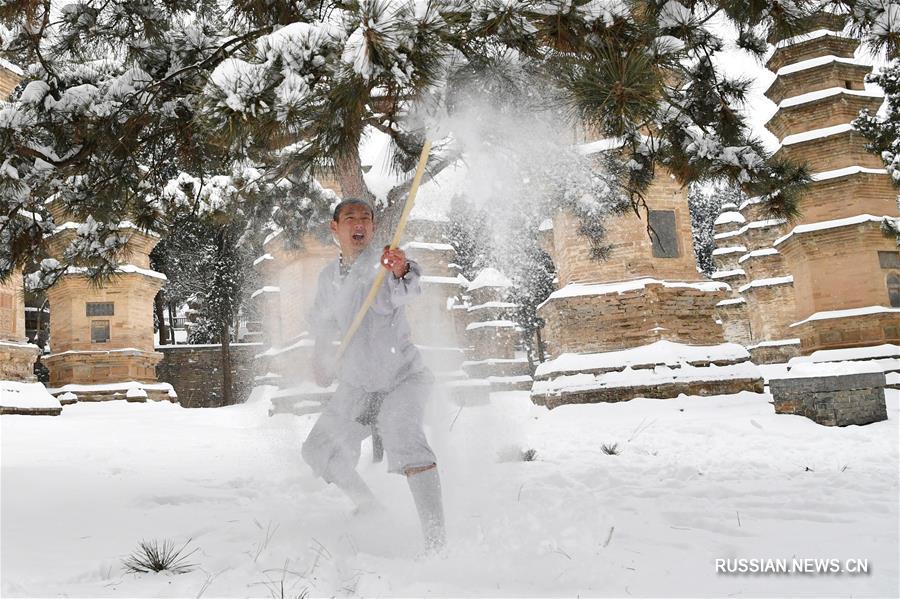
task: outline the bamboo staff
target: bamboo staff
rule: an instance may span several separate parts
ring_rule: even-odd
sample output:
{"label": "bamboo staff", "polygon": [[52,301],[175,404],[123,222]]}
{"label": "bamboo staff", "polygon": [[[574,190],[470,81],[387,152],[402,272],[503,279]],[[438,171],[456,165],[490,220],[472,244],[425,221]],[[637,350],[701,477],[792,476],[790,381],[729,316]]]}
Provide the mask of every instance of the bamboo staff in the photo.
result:
{"label": "bamboo staff", "polygon": [[[422,149],[414,178],[408,196],[392,239],[389,248],[396,249],[404,232],[409,215],[413,207],[418,189],[422,179],[431,147],[431,141],[426,139]],[[386,269],[380,267],[371,288],[364,302],[356,314],[353,321],[343,337],[336,356],[336,361],[339,361],[361,324],[364,318],[375,299],[386,274]]]}

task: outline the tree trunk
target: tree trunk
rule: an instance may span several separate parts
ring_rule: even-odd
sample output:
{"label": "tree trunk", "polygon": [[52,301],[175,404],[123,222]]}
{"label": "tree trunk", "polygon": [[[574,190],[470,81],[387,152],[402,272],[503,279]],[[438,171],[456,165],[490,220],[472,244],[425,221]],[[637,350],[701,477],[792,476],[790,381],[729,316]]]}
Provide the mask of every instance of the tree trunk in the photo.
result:
{"label": "tree trunk", "polygon": [[164,345],[169,344],[169,338],[168,327],[166,322],[164,306],[165,308],[164,291],[160,290],[154,297],[154,308],[158,323],[159,329],[159,344]]}
{"label": "tree trunk", "polygon": [[541,337],[540,328],[536,328],[535,331],[537,346],[536,346],[538,358],[540,363],[542,363],[545,361],[545,357],[543,349],[543,343]]}
{"label": "tree trunk", "polygon": [[338,156],[335,160],[335,176],[341,188],[342,196],[345,198],[351,197],[365,200],[369,202],[374,202],[375,197],[369,190],[365,182],[358,152],[349,152],[347,155]]}
{"label": "tree trunk", "polygon": [[42,338],[44,318],[44,312],[49,303],[49,299],[44,299],[39,309],[37,317],[35,337],[34,338],[34,343],[40,347],[42,352],[46,344],[46,339]]}
{"label": "tree trunk", "polygon": [[226,323],[220,338],[221,348],[222,390],[222,405],[233,405],[233,388],[232,365],[230,350],[230,325]]}
{"label": "tree trunk", "polygon": [[173,302],[167,302],[168,314],[168,322],[169,330],[170,334],[171,344],[176,344],[175,335],[175,306]]}

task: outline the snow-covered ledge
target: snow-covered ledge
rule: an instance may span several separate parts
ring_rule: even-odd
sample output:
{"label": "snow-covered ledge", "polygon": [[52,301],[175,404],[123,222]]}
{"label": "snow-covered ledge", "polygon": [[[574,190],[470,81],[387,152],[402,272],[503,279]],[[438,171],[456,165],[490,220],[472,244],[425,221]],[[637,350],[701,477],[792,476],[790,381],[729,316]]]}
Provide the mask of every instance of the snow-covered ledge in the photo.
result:
{"label": "snow-covered ledge", "polygon": [[836,228],[851,226],[871,222],[876,222],[880,223],[889,218],[888,216],[876,216],[868,214],[862,214],[856,216],[796,226],[787,234],[775,240],[772,245],[776,247],[788,240],[792,236],[811,232]]}
{"label": "snow-covered ledge", "polygon": [[790,327],[796,327],[814,321],[829,320],[883,314],[900,314],[900,308],[893,308],[882,306],[868,306],[864,307],[851,309],[826,311],[817,312],[802,320],[791,324]]}

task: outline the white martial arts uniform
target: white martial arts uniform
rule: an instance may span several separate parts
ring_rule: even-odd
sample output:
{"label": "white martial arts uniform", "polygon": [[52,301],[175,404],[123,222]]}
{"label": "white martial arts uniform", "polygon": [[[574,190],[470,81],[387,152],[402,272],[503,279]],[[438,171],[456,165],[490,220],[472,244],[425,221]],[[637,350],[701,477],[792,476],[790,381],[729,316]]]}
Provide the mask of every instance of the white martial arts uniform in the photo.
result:
{"label": "white martial arts uniform", "polygon": [[[400,473],[407,469],[436,463],[436,459],[425,437],[422,424],[424,404],[433,386],[433,377],[410,338],[410,330],[404,306],[421,293],[419,266],[410,260],[410,272],[400,280],[388,272],[373,304],[337,366],[338,387],[303,445],[302,456],[315,473],[331,483],[339,472],[355,468],[359,459],[361,442],[371,434],[371,428],[361,422],[373,416],[387,454],[389,471]],[[329,263],[320,273],[315,301],[309,319],[316,342],[317,359],[327,359],[325,354],[333,354],[332,342],[344,335],[369,291],[380,266],[381,253],[370,247],[355,262],[350,271],[342,275],[340,259]]]}

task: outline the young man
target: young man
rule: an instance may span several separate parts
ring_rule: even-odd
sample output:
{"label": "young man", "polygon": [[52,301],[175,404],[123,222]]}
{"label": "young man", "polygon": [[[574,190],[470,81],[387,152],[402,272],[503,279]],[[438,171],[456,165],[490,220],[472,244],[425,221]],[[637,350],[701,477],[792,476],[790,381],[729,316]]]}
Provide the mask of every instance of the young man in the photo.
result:
{"label": "young man", "polygon": [[[337,378],[337,389],[303,445],[302,455],[316,474],[339,487],[363,511],[378,505],[373,494],[356,470],[361,443],[370,433],[373,422],[381,435],[390,471],[405,475],[419,514],[427,550],[434,551],[445,543],[445,533],[440,484],[435,457],[425,437],[422,424],[424,403],[430,392],[434,379],[412,342],[404,306],[420,294],[420,268],[399,249],[378,251],[372,244],[375,226],[373,210],[365,201],[346,198],[334,208],[331,230],[341,249],[340,257],[324,267],[319,277],[316,297],[309,320],[316,344],[313,366],[317,384],[328,387]],[[337,364],[333,363],[334,343],[342,338],[368,294],[380,266],[388,270],[374,302]]]}

